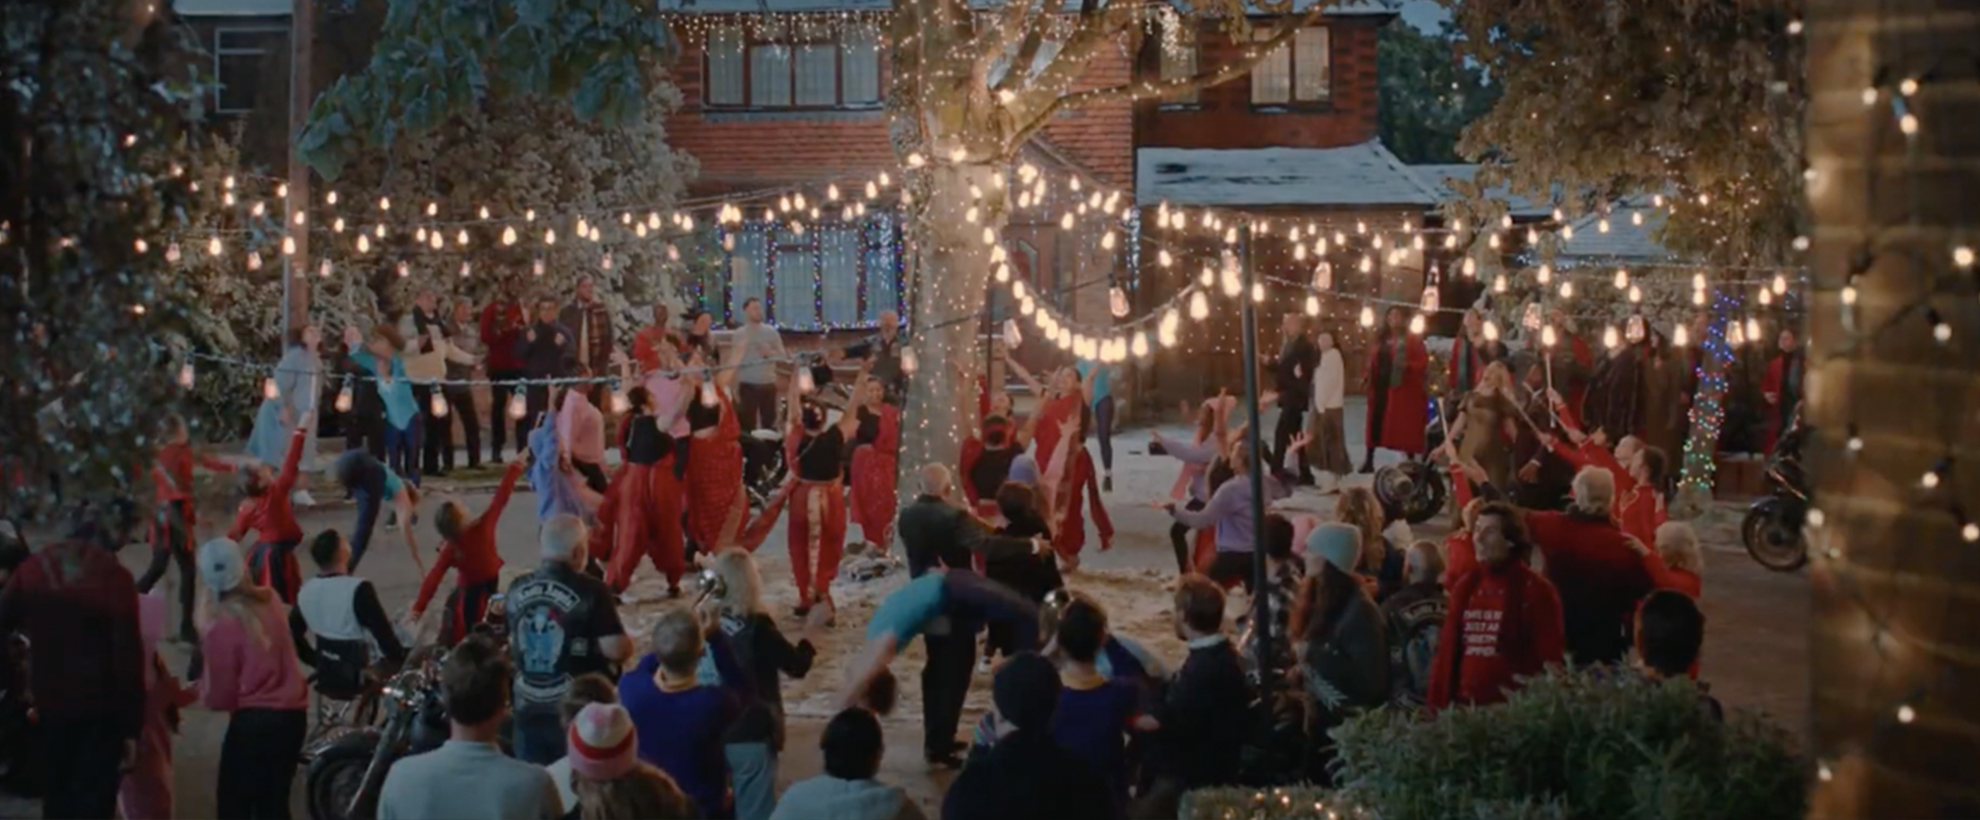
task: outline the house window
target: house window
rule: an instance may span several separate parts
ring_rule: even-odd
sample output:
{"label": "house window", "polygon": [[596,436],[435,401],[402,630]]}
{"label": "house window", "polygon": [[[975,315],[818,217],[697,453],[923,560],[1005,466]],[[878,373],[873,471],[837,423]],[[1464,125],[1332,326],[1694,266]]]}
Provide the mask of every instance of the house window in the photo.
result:
{"label": "house window", "polygon": [[[1289,43],[1282,43],[1255,66],[1251,73],[1251,97],[1253,105],[1283,105],[1326,101],[1330,96],[1330,66],[1328,29],[1324,27],[1309,27],[1297,30]],[[1269,40],[1274,32],[1266,28],[1254,28],[1253,33],[1256,40]]]}
{"label": "house window", "polygon": [[739,32],[717,32],[708,37],[704,101],[705,106],[766,109],[812,109],[878,106],[879,99],[877,42],[870,33],[848,32],[841,42],[779,43],[747,42]]}
{"label": "house window", "polygon": [[[1197,76],[1198,44],[1195,28],[1179,19],[1173,19],[1164,23],[1164,29],[1158,41],[1160,79],[1165,82],[1181,81]],[[1199,92],[1195,88],[1186,91],[1167,94],[1161,98],[1164,103],[1175,104],[1195,104],[1199,102]]]}
{"label": "house window", "polygon": [[281,52],[287,46],[287,30],[278,28],[226,29],[215,30],[214,56],[215,92],[215,111],[222,113],[244,113],[255,108],[270,56]]}

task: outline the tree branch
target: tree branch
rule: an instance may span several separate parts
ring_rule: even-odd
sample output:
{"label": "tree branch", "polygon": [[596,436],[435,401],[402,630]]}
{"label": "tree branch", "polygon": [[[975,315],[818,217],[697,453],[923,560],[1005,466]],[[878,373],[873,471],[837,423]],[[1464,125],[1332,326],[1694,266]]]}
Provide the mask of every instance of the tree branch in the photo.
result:
{"label": "tree branch", "polygon": [[[996,85],[998,89],[1010,88],[1023,77],[1029,76],[1029,70],[1045,40],[1047,23],[1064,11],[1065,0],[1045,0],[1046,5],[1036,19],[1039,23],[1026,27],[1020,48],[1009,63],[1010,67]],[[1081,14],[1085,14],[1096,0],[1082,0]]]}

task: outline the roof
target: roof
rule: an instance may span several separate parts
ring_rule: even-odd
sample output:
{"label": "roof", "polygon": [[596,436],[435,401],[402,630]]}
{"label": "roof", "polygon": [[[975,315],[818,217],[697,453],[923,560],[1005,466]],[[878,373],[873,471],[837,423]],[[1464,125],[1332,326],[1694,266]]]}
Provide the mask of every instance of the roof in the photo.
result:
{"label": "roof", "polygon": [[[1481,166],[1474,164],[1423,164],[1409,166],[1422,181],[1439,189],[1447,200],[1465,196],[1452,185],[1453,181],[1467,183],[1473,182]],[[1551,206],[1543,203],[1535,203],[1526,198],[1512,194],[1506,185],[1497,185],[1485,189],[1483,193],[1489,198],[1507,203],[1511,214],[1516,220],[1543,219],[1551,215]]]}
{"label": "roof", "polygon": [[1376,139],[1355,145],[1333,148],[1194,149],[1172,148],[1142,148],[1137,151],[1136,198],[1143,203],[1163,201],[1184,205],[1225,206],[1377,206],[1398,205],[1428,207],[1440,201],[1442,195],[1422,181]]}
{"label": "roof", "polygon": [[[893,6],[893,0],[658,0],[657,6],[663,11],[682,14],[797,13],[836,12],[889,12]],[[1305,11],[1315,2],[1331,2],[1332,6],[1322,14],[1331,17],[1366,16],[1393,16],[1400,12],[1399,0],[1295,0],[1292,11]],[[968,0],[973,7],[992,8],[1004,6],[1007,0]],[[201,3],[266,3],[270,0],[192,0]],[[1176,0],[1177,7],[1186,11],[1192,6],[1185,0]],[[1248,3],[1253,14],[1269,13]]]}
{"label": "roof", "polygon": [[[1631,197],[1618,204],[1608,216],[1610,229],[1606,234],[1600,231],[1601,216],[1592,213],[1572,220],[1573,238],[1564,241],[1554,258],[1565,264],[1603,260],[1625,260],[1641,262],[1659,262],[1672,260],[1674,256],[1653,238],[1668,217],[1663,210],[1654,207],[1647,197]],[[1643,220],[1641,225],[1635,225],[1633,215],[1641,213]]]}
{"label": "roof", "polygon": [[174,0],[173,9],[179,16],[289,16],[293,11],[293,0]]}

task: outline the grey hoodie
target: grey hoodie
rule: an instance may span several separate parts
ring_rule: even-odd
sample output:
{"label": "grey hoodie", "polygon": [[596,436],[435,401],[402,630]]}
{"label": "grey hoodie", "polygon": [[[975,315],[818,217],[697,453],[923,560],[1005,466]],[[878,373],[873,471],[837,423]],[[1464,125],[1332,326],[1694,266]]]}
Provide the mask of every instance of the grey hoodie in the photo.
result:
{"label": "grey hoodie", "polygon": [[792,784],[780,798],[769,820],[925,820],[925,814],[901,788],[867,780],[846,780],[823,775]]}

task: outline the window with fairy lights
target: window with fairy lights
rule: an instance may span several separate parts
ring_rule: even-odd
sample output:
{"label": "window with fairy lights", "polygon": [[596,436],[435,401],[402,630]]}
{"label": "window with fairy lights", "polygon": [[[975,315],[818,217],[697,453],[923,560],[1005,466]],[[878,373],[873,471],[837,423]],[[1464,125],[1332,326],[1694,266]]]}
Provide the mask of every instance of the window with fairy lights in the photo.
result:
{"label": "window with fairy lights", "polygon": [[698,302],[730,324],[740,320],[742,304],[753,297],[764,300],[766,318],[781,328],[798,331],[827,331],[870,328],[886,309],[905,314],[900,284],[903,268],[899,227],[892,214],[876,214],[855,222],[830,222],[797,230],[791,225],[746,224],[726,231],[714,242],[716,262],[705,267],[709,274],[696,279]]}
{"label": "window with fairy lights", "polygon": [[879,60],[878,41],[873,32],[848,29],[835,40],[791,42],[757,39],[740,30],[712,31],[707,38],[702,99],[704,108],[736,110],[814,110],[847,109],[877,110],[880,106]]}
{"label": "window with fairy lights", "polygon": [[[1253,68],[1250,75],[1251,101],[1254,107],[1310,106],[1327,103],[1331,96],[1331,54],[1328,29],[1322,25],[1299,29],[1289,42],[1283,42]],[[1269,39],[1274,32],[1270,26],[1254,29],[1254,37],[1261,40]]]}

